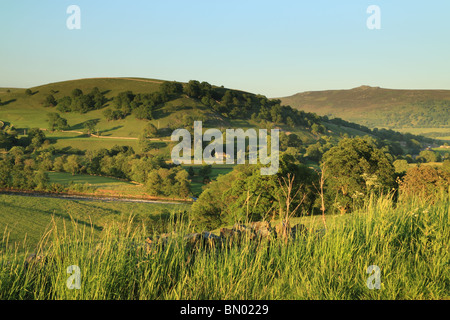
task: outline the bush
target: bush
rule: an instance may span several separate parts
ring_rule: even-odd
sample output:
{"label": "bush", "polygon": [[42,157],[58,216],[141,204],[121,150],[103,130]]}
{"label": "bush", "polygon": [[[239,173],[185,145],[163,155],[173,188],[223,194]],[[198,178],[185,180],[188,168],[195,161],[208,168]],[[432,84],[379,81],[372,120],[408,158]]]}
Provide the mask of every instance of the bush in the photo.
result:
{"label": "bush", "polygon": [[431,199],[438,193],[448,189],[450,182],[450,173],[428,165],[421,165],[421,166],[408,169],[405,176],[401,180],[399,184],[399,190],[402,195],[407,197],[414,196],[420,196],[426,199]]}

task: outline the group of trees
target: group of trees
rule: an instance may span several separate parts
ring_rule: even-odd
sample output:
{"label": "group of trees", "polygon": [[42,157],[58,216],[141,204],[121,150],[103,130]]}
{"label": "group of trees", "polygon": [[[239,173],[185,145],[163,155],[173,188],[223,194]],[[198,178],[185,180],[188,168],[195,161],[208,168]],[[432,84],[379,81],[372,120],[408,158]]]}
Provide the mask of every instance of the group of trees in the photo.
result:
{"label": "group of trees", "polygon": [[57,110],[64,113],[69,112],[74,112],[85,113],[89,111],[99,109],[103,107],[107,100],[103,93],[95,86],[88,94],[84,94],[82,90],[78,88],[73,89],[70,96],[65,96],[58,100],[51,94],[47,95],[43,103],[44,107],[52,107],[56,106]]}
{"label": "group of trees", "polygon": [[37,128],[33,128],[28,130],[26,135],[19,137],[19,133],[14,127],[10,126],[6,126],[0,130],[0,148],[7,150],[9,150],[16,146],[24,148],[27,152],[31,152],[39,148],[46,142],[49,142],[46,139],[45,133],[41,130]]}
{"label": "group of trees", "polygon": [[316,177],[315,171],[299,163],[291,156],[284,153],[280,159],[280,169],[276,175],[261,176],[260,171],[261,165],[237,165],[232,172],[226,175],[220,176],[205,189],[192,207],[192,215],[195,223],[208,228],[214,228],[223,224],[232,223],[237,220],[246,221],[252,221],[276,217],[282,211],[286,209],[286,201],[281,180],[289,174],[295,176],[295,189],[300,189],[305,197],[293,199],[292,208],[299,206],[298,213],[309,211],[313,206],[316,199],[312,184]]}
{"label": "group of trees", "polygon": [[101,149],[94,151],[88,151],[83,155],[56,155],[52,157],[46,157],[46,167],[42,169],[60,172],[67,172],[73,174],[86,174],[107,176],[139,182],[145,185],[149,194],[157,196],[171,196],[186,197],[190,192],[190,186],[188,178],[188,173],[180,167],[166,164],[162,158],[158,157],[148,157],[136,154],[131,147],[121,146],[117,146],[110,149]]}
{"label": "group of trees", "polygon": [[192,206],[192,214],[198,224],[213,228],[223,224],[238,220],[254,220],[267,219],[279,212],[285,212],[288,196],[283,188],[286,177],[295,176],[293,191],[300,190],[298,198],[292,199],[292,209],[300,204],[297,214],[306,213],[319,213],[322,208],[322,199],[327,212],[337,212],[344,214],[363,204],[371,194],[379,195],[392,193],[410,196],[426,192],[426,197],[437,190],[447,190],[450,182],[450,159],[439,169],[428,166],[410,168],[405,160],[393,162],[394,157],[378,145],[376,140],[370,137],[362,138],[345,138],[324,153],[320,163],[320,170],[316,171],[303,165],[285,151],[280,158],[280,169],[276,175],[262,176],[257,165],[239,165],[229,174],[220,177],[209,185]]}
{"label": "group of trees", "polygon": [[[0,178],[3,182],[2,187],[24,189],[38,189],[43,190],[45,186],[50,188],[47,177],[44,173],[48,171],[67,172],[73,174],[88,174],[108,176],[139,182],[145,185],[149,193],[156,196],[187,197],[190,193],[190,183],[188,178],[189,174],[179,166],[168,164],[160,157],[149,157],[144,154],[136,154],[132,147],[122,146],[116,146],[110,149],[102,149],[94,151],[87,151],[82,154],[57,154],[55,147],[41,148],[46,140],[44,132],[36,128],[28,130],[27,136],[19,138],[16,131],[11,128],[7,127],[0,130],[0,148],[4,148],[9,151],[1,156],[2,166]],[[57,123],[58,117],[51,115]],[[145,131],[152,132],[148,127]]]}
{"label": "group of trees", "polygon": [[118,94],[113,100],[113,108],[108,108],[102,113],[108,121],[109,121],[122,119],[133,113],[137,119],[142,119],[149,120],[154,119],[154,110],[163,104],[171,100],[179,97],[183,92],[183,87],[181,83],[173,81],[174,82],[165,81],[160,86],[159,90],[152,93],[138,93],[136,94],[131,91],[125,91]]}
{"label": "group of trees", "polygon": [[309,128],[315,134],[320,134],[325,132],[326,128],[321,122],[321,118],[315,114],[301,111],[293,109],[289,106],[282,106],[280,100],[270,99],[262,95],[256,95],[222,88],[213,86],[207,82],[202,82],[195,80],[191,80],[183,86],[180,82],[172,82],[166,81],[161,84],[158,91],[151,93],[134,93],[131,91],[120,92],[113,100],[113,107],[105,109],[103,114],[108,121],[123,119],[130,114],[134,114],[136,118],[150,120],[155,118],[155,110],[167,102],[179,98],[183,95],[196,100],[205,106],[210,108],[214,112],[233,119],[251,119],[261,124],[271,123],[279,125],[286,125],[291,127],[302,126]]}
{"label": "group of trees", "polygon": [[409,153],[413,154],[417,154],[423,149],[423,145],[432,143],[435,141],[433,139],[422,136],[410,134],[411,133],[403,133],[389,129],[382,128],[380,129],[377,128],[371,129],[365,126],[347,121],[340,118],[336,118],[330,119],[326,116],[322,117],[323,122],[327,122],[341,126],[358,130],[373,136],[380,140],[383,140],[396,150],[392,153],[403,153],[402,149],[399,143],[405,143],[407,149]]}
{"label": "group of trees", "polygon": [[33,161],[13,162],[12,158],[8,158],[0,159],[0,188],[8,188],[28,190],[45,190],[49,182],[48,174],[42,170],[33,170]]}
{"label": "group of trees", "polygon": [[156,92],[149,94],[135,94],[131,91],[126,91],[118,94],[113,100],[113,108],[108,108],[104,110],[103,114],[108,121],[122,119],[133,113],[137,119],[143,119],[150,120],[154,118],[153,112],[156,107],[161,104],[168,101],[168,96],[160,92]]}

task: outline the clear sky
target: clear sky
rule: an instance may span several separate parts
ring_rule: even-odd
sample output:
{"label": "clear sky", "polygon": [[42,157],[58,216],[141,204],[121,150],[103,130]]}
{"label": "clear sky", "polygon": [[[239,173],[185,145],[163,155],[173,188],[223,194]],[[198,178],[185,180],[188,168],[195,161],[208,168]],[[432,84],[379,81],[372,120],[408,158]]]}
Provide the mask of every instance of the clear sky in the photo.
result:
{"label": "clear sky", "polygon": [[[193,79],[275,97],[285,96],[304,91],[332,89],[347,89],[363,85],[411,89],[450,89],[450,0],[418,1],[344,0],[273,1],[257,0],[131,0],[125,1],[73,0],[69,1],[1,0],[0,7],[0,87],[29,87],[57,81],[91,77],[140,77],[182,81]],[[81,12],[81,30],[69,30],[66,25],[68,5],[79,5]],[[369,5],[378,5],[381,10],[381,30],[370,30],[365,23],[370,15],[366,11]]]}

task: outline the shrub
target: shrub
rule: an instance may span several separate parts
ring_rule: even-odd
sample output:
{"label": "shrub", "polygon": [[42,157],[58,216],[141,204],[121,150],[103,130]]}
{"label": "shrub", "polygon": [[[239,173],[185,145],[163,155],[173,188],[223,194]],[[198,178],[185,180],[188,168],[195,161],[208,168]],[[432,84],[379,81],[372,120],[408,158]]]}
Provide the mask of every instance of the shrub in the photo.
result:
{"label": "shrub", "polygon": [[401,180],[399,184],[399,190],[402,195],[410,197],[414,195],[423,197],[426,199],[431,199],[438,192],[448,189],[450,182],[450,174],[444,171],[429,165],[422,165],[422,166],[410,168],[406,173],[406,174]]}

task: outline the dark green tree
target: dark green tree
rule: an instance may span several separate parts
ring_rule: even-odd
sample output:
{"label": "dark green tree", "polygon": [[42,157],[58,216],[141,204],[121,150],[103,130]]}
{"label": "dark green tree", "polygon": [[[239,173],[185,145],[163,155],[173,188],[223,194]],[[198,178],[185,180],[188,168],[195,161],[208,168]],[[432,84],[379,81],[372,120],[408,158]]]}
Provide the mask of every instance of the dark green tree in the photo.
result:
{"label": "dark green tree", "polygon": [[196,80],[190,80],[186,85],[184,89],[184,91],[189,97],[194,98],[200,98],[202,92],[200,82]]}
{"label": "dark green tree", "polygon": [[92,119],[88,120],[84,123],[84,128],[86,132],[88,135],[92,134],[96,131],[96,127],[98,122],[98,120]]}
{"label": "dark green tree", "polygon": [[46,107],[55,107],[57,104],[57,102],[54,96],[50,94],[51,95],[47,95],[44,101],[43,106]]}
{"label": "dark green tree", "polygon": [[163,95],[171,96],[176,95],[183,93],[183,87],[181,83],[174,81],[166,81],[162,83],[160,87],[160,90]]}
{"label": "dark green tree", "polygon": [[372,191],[377,193],[390,191],[394,186],[395,178],[395,169],[386,154],[376,147],[375,143],[371,139],[355,138],[347,138],[340,141],[338,146],[332,148],[323,155],[321,167],[324,172],[326,183],[327,199],[344,214],[351,209],[352,203],[359,203]]}
{"label": "dark green tree", "polygon": [[58,113],[53,112],[47,114],[47,120],[49,124],[49,129],[50,131],[61,130],[65,130],[69,127],[67,121],[67,119],[61,117]]}
{"label": "dark green tree", "polygon": [[73,99],[79,97],[83,95],[83,91],[81,89],[77,88],[76,88],[72,90],[71,95],[71,96]]}

